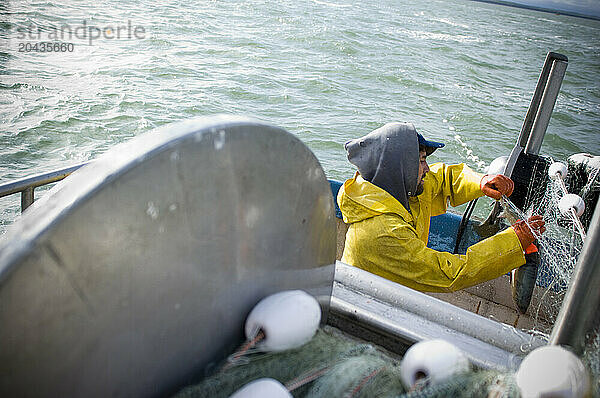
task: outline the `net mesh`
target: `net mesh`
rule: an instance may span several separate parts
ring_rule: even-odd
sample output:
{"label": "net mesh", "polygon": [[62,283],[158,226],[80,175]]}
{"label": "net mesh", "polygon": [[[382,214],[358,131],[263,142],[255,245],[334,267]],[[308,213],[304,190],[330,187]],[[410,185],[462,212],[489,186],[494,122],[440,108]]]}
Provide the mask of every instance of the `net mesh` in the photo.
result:
{"label": "net mesh", "polygon": [[448,397],[475,398],[487,397],[492,398],[519,398],[520,394],[513,375],[494,370],[489,370],[485,371],[473,372],[458,375],[444,382],[430,386],[418,391],[413,391],[401,396],[403,398],[444,398]]}
{"label": "net mesh", "polygon": [[600,330],[596,329],[590,336],[582,358],[589,371],[590,371],[592,387],[592,397],[600,397]]}
{"label": "net mesh", "polygon": [[[546,232],[538,237],[537,245],[540,253],[541,261],[536,284],[543,288],[533,304],[531,313],[536,321],[533,332],[545,334],[549,332],[547,325],[553,324],[562,305],[562,301],[583,246],[583,239],[580,221],[572,214],[562,215],[558,205],[566,190],[570,193],[575,193],[586,198],[598,188],[598,181],[600,176],[596,170],[590,173],[570,173],[563,186],[561,180],[549,180],[546,186],[533,191],[531,183],[528,195],[528,206],[523,212],[507,198],[503,199],[505,214],[512,224],[517,218],[525,220],[533,215],[540,215],[544,218],[546,225]],[[548,158],[548,164],[554,163],[554,159]]]}
{"label": "net mesh", "polygon": [[[546,325],[553,325],[561,308],[563,299],[584,243],[582,235],[581,225],[572,214],[562,215],[558,205],[565,192],[574,193],[586,200],[587,204],[594,203],[590,200],[600,189],[600,174],[597,169],[583,173],[580,166],[569,165],[570,171],[564,187],[559,180],[550,180],[544,189],[529,192],[531,199],[526,210],[521,212],[510,200],[503,200],[506,215],[511,223],[517,218],[525,220],[532,215],[542,215],[546,224],[546,232],[538,237],[538,245],[541,261],[536,284],[541,287],[530,312],[536,321],[532,330],[527,331],[534,335],[540,335],[548,338],[550,331]],[[591,374],[594,391],[594,396],[600,396],[600,331],[598,324],[587,340],[586,351],[582,358]],[[581,218],[587,226],[591,217],[591,210],[587,209],[588,219]],[[549,158],[547,162],[552,163],[553,159]]]}
{"label": "net mesh", "polygon": [[582,247],[581,239],[567,224],[574,224],[561,215],[558,209],[559,190],[551,183],[542,198],[524,212],[520,211],[510,200],[504,200],[506,211],[513,213],[513,219],[526,220],[533,215],[540,215],[544,218],[546,225],[546,232],[538,237],[537,244],[541,260],[536,284],[543,288],[535,303],[531,303],[533,308],[530,312],[536,320],[536,324],[534,328],[536,332],[549,332],[544,325],[554,323],[559,310],[577,259]]}
{"label": "net mesh", "polygon": [[396,397],[404,392],[399,375],[399,360],[370,344],[366,344],[347,337],[336,329],[326,326],[318,330],[312,340],[300,348],[276,353],[249,352],[244,361],[237,361],[235,365],[208,377],[198,384],[184,389],[177,394],[177,398],[192,397],[227,397],[251,381],[265,377],[276,379],[289,389],[294,397]]}
{"label": "net mesh", "polygon": [[198,384],[185,388],[176,395],[177,398],[198,397],[228,397],[251,381],[266,377],[275,379],[284,384],[294,397],[316,398],[323,397],[363,398],[372,397],[489,397],[518,397],[516,384],[511,374],[491,370],[483,371],[477,370],[457,375],[442,383],[407,392],[401,383],[399,358],[372,345],[361,342],[349,337],[332,327],[326,326],[321,328],[310,342],[297,349],[276,353],[266,353],[250,352],[245,361],[236,361],[235,365],[206,378]]}

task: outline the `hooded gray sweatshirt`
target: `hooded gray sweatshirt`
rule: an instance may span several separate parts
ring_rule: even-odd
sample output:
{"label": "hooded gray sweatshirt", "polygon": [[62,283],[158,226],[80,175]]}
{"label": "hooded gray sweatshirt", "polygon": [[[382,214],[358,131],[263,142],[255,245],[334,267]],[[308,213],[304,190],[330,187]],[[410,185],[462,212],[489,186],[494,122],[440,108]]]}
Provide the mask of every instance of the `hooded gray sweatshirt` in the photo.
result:
{"label": "hooded gray sweatshirt", "polygon": [[408,197],[415,192],[418,184],[419,160],[419,147],[416,129],[411,123],[388,123],[363,137],[349,141],[345,144],[348,160],[358,168],[359,172],[364,179],[385,190],[395,198],[410,212]]}

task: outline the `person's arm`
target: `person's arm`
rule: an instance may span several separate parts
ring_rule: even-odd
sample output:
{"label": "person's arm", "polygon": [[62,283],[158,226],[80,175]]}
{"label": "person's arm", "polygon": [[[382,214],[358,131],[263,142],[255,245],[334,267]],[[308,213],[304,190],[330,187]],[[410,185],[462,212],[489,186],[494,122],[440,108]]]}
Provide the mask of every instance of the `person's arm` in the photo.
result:
{"label": "person's arm", "polygon": [[[416,231],[409,225],[398,224],[386,232],[382,232],[373,242],[367,253],[360,253],[367,257],[359,260],[361,268],[420,291],[439,292],[455,291],[496,278],[525,263],[525,259],[519,239],[511,227],[470,247],[465,255],[457,255],[428,248],[417,236]],[[394,221],[380,219],[387,224]]]}
{"label": "person's arm", "polygon": [[448,165],[438,163],[431,166],[428,176],[430,179],[432,202],[432,215],[443,214],[446,210],[448,201],[453,206],[457,206],[485,195],[499,201],[502,195],[511,196],[515,185],[511,179],[503,175],[482,175],[473,171],[466,164]]}
{"label": "person's arm", "polygon": [[475,199],[484,195],[480,187],[482,175],[473,171],[466,164],[446,165],[442,163],[437,163],[430,166],[430,170],[425,179],[429,179],[431,200],[431,215],[438,215],[446,212],[448,202],[453,206],[457,206]]}

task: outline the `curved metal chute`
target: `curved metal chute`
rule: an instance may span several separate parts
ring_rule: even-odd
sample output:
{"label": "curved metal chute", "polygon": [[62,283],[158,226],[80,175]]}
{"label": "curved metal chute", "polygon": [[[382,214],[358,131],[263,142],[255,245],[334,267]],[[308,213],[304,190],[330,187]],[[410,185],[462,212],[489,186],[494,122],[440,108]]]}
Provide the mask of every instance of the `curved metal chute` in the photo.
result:
{"label": "curved metal chute", "polygon": [[334,207],[329,186],[317,159],[301,141],[284,130],[247,119],[219,116],[170,125],[135,138],[115,148],[72,175],[31,206],[14,225],[0,248],[0,396],[83,396],[142,397],[167,395],[212,367],[242,341],[243,320],[255,303],[266,295],[286,289],[303,289],[318,297],[327,310],[331,294],[335,256]]}

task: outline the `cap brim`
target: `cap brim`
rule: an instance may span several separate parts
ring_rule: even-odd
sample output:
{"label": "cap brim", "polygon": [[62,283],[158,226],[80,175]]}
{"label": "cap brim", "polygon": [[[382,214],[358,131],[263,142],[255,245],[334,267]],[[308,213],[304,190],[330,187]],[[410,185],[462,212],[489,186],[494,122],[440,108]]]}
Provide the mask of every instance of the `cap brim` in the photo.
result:
{"label": "cap brim", "polygon": [[417,133],[418,137],[419,145],[425,146],[426,148],[426,152],[428,156],[436,150],[436,149],[441,148],[445,146],[445,144],[439,142],[431,141],[426,140],[420,133]]}

